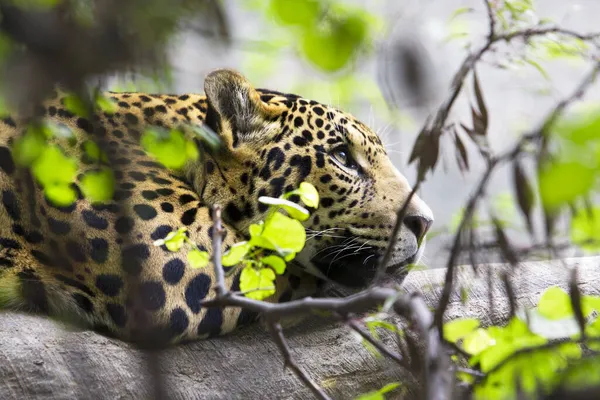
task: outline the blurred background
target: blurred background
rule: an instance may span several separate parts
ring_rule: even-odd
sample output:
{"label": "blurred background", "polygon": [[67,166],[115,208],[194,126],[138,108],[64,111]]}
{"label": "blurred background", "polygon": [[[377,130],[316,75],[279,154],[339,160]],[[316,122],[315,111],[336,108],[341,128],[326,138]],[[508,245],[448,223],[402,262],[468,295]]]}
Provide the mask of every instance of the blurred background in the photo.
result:
{"label": "blurred background", "polygon": [[[412,183],[416,178],[416,167],[406,165],[413,143],[426,118],[448,97],[451,79],[470,50],[484,44],[488,30],[488,20],[483,0],[413,0],[345,0],[335,2],[363,18],[371,40],[350,65],[332,72],[333,67],[315,65],[302,40],[303,36],[291,28],[284,11],[279,11],[267,0],[229,0],[223,2],[230,31],[230,44],[225,46],[193,25],[178,34],[169,49],[171,83],[165,88],[179,93],[203,91],[203,76],[214,68],[229,67],[242,71],[256,86],[297,94],[338,107],[352,113],[381,135],[393,161]],[[532,50],[517,42],[501,46],[483,58],[477,69],[490,117],[489,139],[492,149],[500,151],[513,143],[518,136],[537,126],[552,107],[571,92],[590,67],[583,58],[559,52],[553,55],[551,46]],[[442,146],[443,156],[437,169],[424,183],[420,194],[434,211],[436,219],[425,262],[428,267],[443,267],[450,234],[457,224],[461,209],[481,174],[484,164],[474,146],[464,141],[470,156],[470,171],[461,171],[456,164],[453,146]],[[564,28],[586,33],[597,29],[597,17],[600,13],[600,2],[596,0],[544,0],[532,5],[532,10],[523,12],[523,25],[534,25],[548,19]],[[497,209],[500,217],[508,222],[513,243],[524,245],[527,239],[522,219],[514,203],[511,168],[502,168],[493,177],[490,207]],[[469,104],[471,89],[462,93],[448,121],[463,121],[469,126],[471,119]],[[589,103],[600,98],[599,88],[592,88],[586,98]]]}

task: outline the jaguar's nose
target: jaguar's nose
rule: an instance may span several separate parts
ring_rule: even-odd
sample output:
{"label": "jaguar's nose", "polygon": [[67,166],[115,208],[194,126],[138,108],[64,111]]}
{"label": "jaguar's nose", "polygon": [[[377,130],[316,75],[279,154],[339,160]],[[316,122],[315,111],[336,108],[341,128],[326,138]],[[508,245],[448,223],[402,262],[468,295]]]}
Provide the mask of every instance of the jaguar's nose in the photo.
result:
{"label": "jaguar's nose", "polygon": [[416,236],[418,243],[421,243],[426,234],[431,226],[433,222],[432,218],[420,215],[409,215],[404,218],[404,223],[407,228]]}

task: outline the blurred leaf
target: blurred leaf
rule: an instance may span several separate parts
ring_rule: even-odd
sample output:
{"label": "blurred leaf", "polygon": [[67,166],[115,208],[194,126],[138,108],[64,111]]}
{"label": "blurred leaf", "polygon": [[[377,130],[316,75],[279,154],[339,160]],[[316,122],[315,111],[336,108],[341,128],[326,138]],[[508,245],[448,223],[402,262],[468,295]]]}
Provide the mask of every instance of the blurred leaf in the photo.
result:
{"label": "blurred leaf", "polygon": [[540,194],[545,207],[552,209],[571,202],[590,191],[595,180],[595,174],[593,169],[576,161],[570,162],[553,162],[543,168],[539,177],[539,182]]}
{"label": "blurred leaf", "polygon": [[453,126],[452,131],[454,135],[455,143],[455,155],[459,169],[462,171],[466,171],[469,170],[469,165],[468,154],[466,150],[465,146],[462,140],[461,140],[455,127]]}
{"label": "blurred leaf", "polygon": [[600,107],[595,104],[593,106],[575,113],[569,117],[559,119],[551,129],[562,138],[578,145],[586,145],[600,140]]}
{"label": "blurred leaf", "polygon": [[89,112],[88,108],[84,102],[79,96],[73,94],[69,94],[64,97],[62,101],[65,108],[69,111],[78,116],[86,118],[89,117]]}
{"label": "blurred leaf", "polygon": [[30,126],[22,136],[18,137],[13,146],[12,153],[16,163],[21,166],[30,166],[42,153],[46,145],[46,138],[39,128]]}
{"label": "blurred leaf", "polygon": [[471,318],[464,318],[451,321],[444,324],[444,339],[449,342],[454,343],[466,336],[479,327],[480,323],[479,320]]}
{"label": "blurred leaf", "polygon": [[301,39],[301,47],[302,51],[309,61],[319,68],[327,72],[333,72],[342,68],[348,64],[353,57],[363,46],[367,36],[367,25],[365,20],[356,14],[350,14],[342,16],[330,16],[317,25],[305,31]]}
{"label": "blurred leaf", "polygon": [[418,159],[418,180],[422,180],[429,170],[433,171],[437,163],[439,155],[439,146],[440,136],[431,131],[424,127],[418,136],[413,147],[409,160],[409,164]]}
{"label": "blurred leaf", "polygon": [[321,6],[317,0],[270,0],[270,10],[280,23],[287,25],[297,25],[309,28],[313,28],[318,17],[321,12]]}
{"label": "blurred leaf", "polygon": [[478,113],[472,108],[473,121],[474,127],[474,132],[478,134],[483,136],[487,134],[487,130],[489,121],[488,113],[482,93],[478,77],[475,68],[473,71],[473,78],[474,92],[478,108]]}
{"label": "blurred leaf", "polygon": [[66,156],[58,146],[54,145],[50,145],[45,147],[37,159],[32,163],[32,172],[39,182],[45,187],[60,184],[64,184],[68,185],[74,181],[77,171],[77,164],[76,160]]}
{"label": "blurred leaf", "polygon": [[85,197],[92,203],[107,202],[112,200],[114,192],[115,180],[113,172],[110,168],[104,168],[98,171],[91,171],[86,173],[81,179],[80,184],[81,189]]}
{"label": "blurred leaf", "polygon": [[98,93],[95,100],[96,102],[96,106],[102,111],[110,115],[114,114],[118,109],[118,107],[116,103],[112,99],[108,98],[100,93]]}
{"label": "blurred leaf", "polygon": [[562,388],[574,390],[584,390],[589,387],[600,384],[600,356],[596,355],[596,356],[583,359],[576,362],[569,366],[564,372],[557,376],[556,382],[560,385],[557,385]]}
{"label": "blurred leaf", "polygon": [[465,336],[463,341],[462,348],[468,353],[473,355],[477,355],[489,347],[495,344],[495,340],[491,337],[485,329],[479,328]]}
{"label": "blurred leaf", "polygon": [[44,193],[50,202],[58,206],[64,207],[69,206],[74,203],[77,199],[77,194],[75,190],[69,185],[63,184],[52,184],[50,185],[44,186]]}
{"label": "blurred leaf", "polygon": [[96,161],[100,160],[101,155],[101,151],[99,147],[95,142],[90,140],[86,140],[84,143],[84,151],[89,158],[93,161]]}
{"label": "blurred leaf", "polygon": [[171,130],[167,132],[153,128],[145,130],[141,140],[142,145],[147,152],[168,168],[173,169],[181,169],[190,158],[190,150],[187,141],[184,137],[183,133],[177,130]]}
{"label": "blurred leaf", "polygon": [[587,252],[594,253],[600,249],[600,208],[594,207],[591,213],[580,211],[574,215],[571,221],[571,241],[576,245],[580,247]]}
{"label": "blurred leaf", "polygon": [[249,265],[242,269],[240,280],[240,290],[243,292],[250,292],[245,294],[246,297],[258,300],[261,300],[270,296],[275,293],[274,283],[275,277],[275,272],[269,268],[264,268],[257,270]]}
{"label": "blurred leaf", "polygon": [[545,290],[540,299],[537,308],[539,313],[546,318],[553,320],[561,319],[573,316],[573,312],[569,296],[563,289],[556,287],[551,287]]}
{"label": "blurred leaf", "polygon": [[518,160],[513,161],[513,183],[519,207],[526,221],[527,227],[530,234],[533,234],[533,227],[531,219],[531,213],[534,201],[534,194],[533,189]]}

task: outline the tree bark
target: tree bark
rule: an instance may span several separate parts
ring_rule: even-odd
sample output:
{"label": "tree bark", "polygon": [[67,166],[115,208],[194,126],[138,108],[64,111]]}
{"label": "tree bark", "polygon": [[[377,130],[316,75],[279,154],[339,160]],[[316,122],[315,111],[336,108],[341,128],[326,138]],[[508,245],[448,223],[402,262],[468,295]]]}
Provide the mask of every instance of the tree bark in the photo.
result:
{"label": "tree bark", "polygon": [[[6,312],[0,314],[0,399],[147,399],[151,392],[150,384],[143,374],[144,353],[124,343],[87,331],[68,331],[57,323],[43,318]],[[182,345],[160,353],[160,367],[171,399],[312,399],[311,393],[290,372],[283,369],[282,358],[267,332],[258,325],[224,337]],[[293,355],[301,366],[336,399],[349,399],[394,381],[409,382],[410,377],[392,362],[370,353],[347,327],[321,321],[314,318],[286,332]],[[542,291],[555,284],[567,289],[569,270],[561,261],[523,262],[515,272],[501,264],[481,265],[477,277],[470,267],[459,267],[455,288],[467,290],[468,300],[463,305],[459,289],[454,291],[447,313],[447,319],[469,316],[480,319],[484,325],[503,323],[509,314],[509,306],[500,274],[507,270],[513,285],[518,306],[530,307],[536,304]],[[445,269],[411,272],[402,286],[406,291],[422,293],[428,306],[435,307],[443,284]],[[600,294],[600,256],[567,260],[565,265],[578,267],[580,287],[584,294]],[[492,274],[491,285],[487,283],[486,274]]]}

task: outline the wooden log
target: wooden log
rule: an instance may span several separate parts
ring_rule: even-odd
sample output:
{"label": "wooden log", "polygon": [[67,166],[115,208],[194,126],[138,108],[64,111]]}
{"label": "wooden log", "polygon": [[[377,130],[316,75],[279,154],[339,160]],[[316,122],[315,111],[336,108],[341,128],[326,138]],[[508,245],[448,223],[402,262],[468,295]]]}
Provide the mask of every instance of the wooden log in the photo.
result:
{"label": "wooden log", "polygon": [[[145,362],[143,353],[124,343],[87,331],[68,331],[58,324],[43,318],[6,312],[0,314],[0,399],[144,399],[149,397],[149,384],[145,377]],[[160,353],[160,368],[171,399],[311,399],[311,394],[291,373],[283,369],[281,357],[269,336],[259,325],[228,336],[175,347]],[[339,325],[311,320],[288,332],[289,343],[298,362],[337,399],[350,399],[361,393],[378,388],[390,382],[409,379],[406,374],[389,361],[376,357],[366,349],[349,329]],[[458,268],[457,288],[466,288],[469,294],[467,304],[462,304],[459,290],[453,295],[447,314],[449,318],[469,316],[481,319],[484,324],[499,323],[507,318],[509,307],[499,274],[508,271],[513,284],[518,305],[533,306],[544,289],[552,285],[567,287],[570,266],[578,266],[580,287],[585,294],[600,294],[600,256],[559,261],[524,262],[514,271],[501,264],[480,266],[478,278],[469,266]],[[405,290],[422,294],[430,306],[435,307],[444,280],[445,270],[429,270],[410,273],[403,285]],[[492,274],[492,284],[489,288],[485,275]]]}

